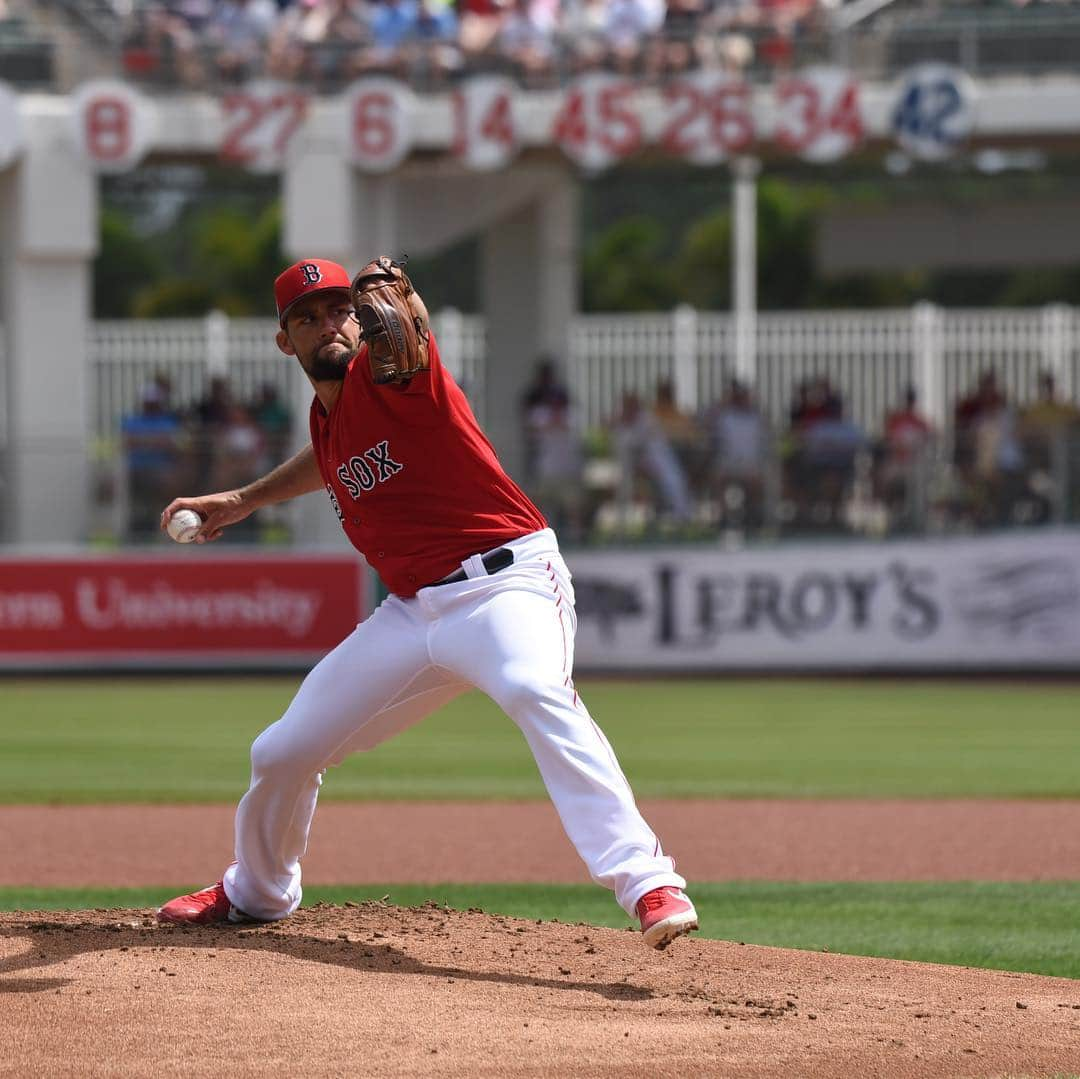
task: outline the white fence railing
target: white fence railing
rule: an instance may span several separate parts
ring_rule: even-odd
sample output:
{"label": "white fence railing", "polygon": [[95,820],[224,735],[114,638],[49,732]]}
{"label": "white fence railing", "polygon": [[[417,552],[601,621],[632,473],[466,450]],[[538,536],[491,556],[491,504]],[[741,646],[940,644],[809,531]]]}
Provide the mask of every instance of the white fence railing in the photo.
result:
{"label": "white fence railing", "polygon": [[[923,409],[944,429],[948,426],[952,403],[971,388],[981,372],[992,368],[1011,401],[1021,405],[1035,396],[1038,371],[1053,370],[1062,396],[1075,399],[1080,387],[1080,310],[1059,305],[1036,309],[947,310],[923,304],[911,309],[764,313],[757,315],[755,391],[773,424],[785,425],[796,384],[810,376],[826,376],[840,393],[852,418],[872,434],[880,431],[885,412],[899,402],[907,383],[919,388]],[[142,387],[159,372],[169,375],[178,407],[197,401],[214,375],[227,375],[237,398],[252,398],[261,384],[273,383],[288,401],[294,372],[273,345],[274,320],[232,319],[217,312],[202,320],[102,321],[92,325],[89,353],[94,372],[93,424],[98,435],[114,431],[121,416],[137,408]],[[609,420],[625,391],[651,398],[660,379],[671,379],[681,406],[694,411],[716,401],[733,369],[734,324],[731,315],[680,308],[669,314],[581,315],[573,322],[564,373],[584,423],[591,428]],[[446,366],[460,380],[483,421],[485,340],[483,318],[445,309],[432,318]]]}

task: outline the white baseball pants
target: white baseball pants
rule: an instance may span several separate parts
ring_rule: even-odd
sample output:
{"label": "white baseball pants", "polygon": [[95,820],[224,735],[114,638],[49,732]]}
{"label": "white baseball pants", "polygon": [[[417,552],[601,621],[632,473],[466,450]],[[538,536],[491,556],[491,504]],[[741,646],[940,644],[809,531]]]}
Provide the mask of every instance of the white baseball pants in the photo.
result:
{"label": "white baseball pants", "polygon": [[393,595],[309,673],[284,716],[261,734],[252,746],[252,781],[236,812],[235,862],[224,875],[225,892],[235,906],[257,919],[276,920],[289,915],[301,903],[301,868],[323,772],[355,751],[369,750],[473,686],[488,694],[522,729],[567,834],[596,882],[613,890],[620,905],[631,916],[638,898],[659,885],[686,886],[639,812],[610,745],[576,693],[571,679],[576,622],[571,581],[552,530],[545,529],[504,545],[514,550],[515,564],[489,576],[476,556],[465,561],[466,581],[423,588],[410,600]]}

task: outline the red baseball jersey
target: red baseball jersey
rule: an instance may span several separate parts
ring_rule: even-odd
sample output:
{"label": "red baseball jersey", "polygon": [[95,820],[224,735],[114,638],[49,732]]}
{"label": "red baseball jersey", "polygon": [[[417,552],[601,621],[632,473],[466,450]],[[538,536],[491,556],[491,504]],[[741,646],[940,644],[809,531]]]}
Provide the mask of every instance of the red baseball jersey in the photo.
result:
{"label": "red baseball jersey", "polygon": [[430,369],[416,373],[405,386],[373,384],[365,345],[350,362],[339,399],[328,415],[316,396],[310,411],[311,440],[324,482],[349,541],[363,554],[390,592],[406,597],[455,570],[464,558],[499,547],[502,543],[546,527],[543,515],[503,470],[491,444],[482,432],[461,389],[442,365],[434,338],[430,338]]}

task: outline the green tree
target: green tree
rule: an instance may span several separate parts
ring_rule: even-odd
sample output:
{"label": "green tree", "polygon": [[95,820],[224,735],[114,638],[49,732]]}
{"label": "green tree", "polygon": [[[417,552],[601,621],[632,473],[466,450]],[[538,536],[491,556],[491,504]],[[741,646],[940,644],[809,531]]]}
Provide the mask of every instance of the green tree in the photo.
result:
{"label": "green tree", "polygon": [[152,241],[138,235],[129,218],[117,210],[107,208],[102,211],[99,221],[100,246],[93,268],[93,315],[98,318],[122,318],[132,315],[135,297],[148,281],[159,277],[164,267],[159,252]]}
{"label": "green tree", "polygon": [[265,207],[253,218],[242,209],[231,206],[193,206],[190,213],[182,214],[169,233],[167,243],[172,248],[174,273],[153,282],[141,291],[133,308],[142,317],[199,316],[216,307],[233,316],[273,314],[271,283],[286,263],[280,247],[281,226],[280,205],[277,201]]}
{"label": "green tree", "polygon": [[757,196],[758,284],[758,303],[762,309],[794,309],[808,306],[816,274],[814,259],[815,219],[824,198],[818,188],[793,186],[782,181],[767,178],[759,181]]}
{"label": "green tree", "polygon": [[669,309],[680,298],[677,287],[678,269],[665,245],[667,235],[661,224],[649,216],[635,215],[617,222],[601,234],[589,247],[585,254],[583,268],[583,306],[586,311],[640,311]]}
{"label": "green tree", "polygon": [[685,231],[678,260],[681,269],[680,284],[680,300],[700,309],[713,310],[725,309],[729,306],[731,294],[731,216],[729,210],[720,210],[708,214],[692,222]]}

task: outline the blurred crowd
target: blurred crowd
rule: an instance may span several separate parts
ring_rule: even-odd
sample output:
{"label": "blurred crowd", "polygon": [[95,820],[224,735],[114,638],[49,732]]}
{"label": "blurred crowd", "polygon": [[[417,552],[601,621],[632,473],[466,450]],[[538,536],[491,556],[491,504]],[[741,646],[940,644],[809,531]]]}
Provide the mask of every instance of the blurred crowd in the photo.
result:
{"label": "blurred crowd", "polygon": [[791,58],[796,38],[812,29],[822,12],[822,0],[138,0],[125,2],[130,9],[124,64],[129,75],[202,85],[213,78],[236,83],[257,75],[284,78],[316,88],[336,87],[363,75],[381,74],[423,83],[445,81],[463,73],[496,72],[512,75],[525,84],[541,84],[588,70],[609,69],[641,77],[662,76],[703,65],[738,71],[754,61],[781,66]]}
{"label": "blurred crowd", "polygon": [[678,408],[670,381],[660,381],[650,399],[628,391],[604,431],[584,439],[575,424],[570,396],[551,363],[543,362],[521,406],[528,441],[526,485],[554,525],[573,543],[610,535],[692,537],[731,532],[745,536],[828,533],[877,535],[983,529],[1077,517],[1079,507],[1070,498],[1068,476],[1080,471],[1080,409],[1059,399],[1051,373],[1040,374],[1037,400],[1020,410],[1010,403],[991,370],[983,374],[971,392],[957,401],[948,438],[923,416],[914,387],[882,419],[879,436],[873,437],[847,414],[841,394],[824,378],[812,378],[795,386],[786,423],[778,428],[769,422],[748,386],[731,380],[722,398],[695,415]]}
{"label": "blurred crowd", "polygon": [[[915,388],[908,388],[871,436],[850,416],[840,393],[823,376],[794,385],[785,423],[770,423],[749,386],[730,380],[721,398],[695,414],[679,408],[671,382],[661,380],[650,394],[624,393],[614,414],[599,429],[583,430],[570,393],[553,361],[541,360],[519,406],[525,439],[523,485],[567,542],[579,544],[621,537],[688,539],[733,535],[747,538],[823,534],[876,535],[965,531],[1080,519],[1080,474],[1080,409],[1060,398],[1051,372],[1039,375],[1037,398],[1022,408],[1011,403],[993,371],[986,371],[954,405],[949,432],[937,431],[922,413]],[[161,507],[176,494],[241,487],[281,462],[290,452],[291,415],[274,385],[264,384],[251,401],[236,401],[227,378],[212,378],[203,397],[185,410],[173,405],[171,381],[161,374],[144,387],[139,408],[122,420],[127,540],[156,538]],[[230,529],[231,539],[247,542],[265,539],[267,530],[287,540],[287,519],[262,516]]]}
{"label": "blurred crowd", "polygon": [[[264,384],[252,401],[237,401],[226,377],[211,378],[206,394],[191,407],[181,410],[174,404],[171,380],[162,373],[143,389],[139,408],[121,420],[125,480],[122,494],[126,499],[126,539],[135,540],[156,538],[160,512],[171,498],[184,493],[227,490],[242,486],[268,471],[288,456],[292,417],[274,384]],[[230,529],[232,539],[251,542],[263,523],[251,518]]]}

